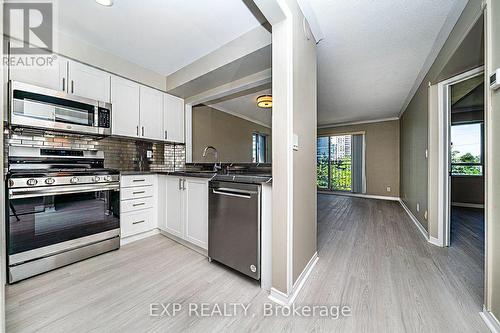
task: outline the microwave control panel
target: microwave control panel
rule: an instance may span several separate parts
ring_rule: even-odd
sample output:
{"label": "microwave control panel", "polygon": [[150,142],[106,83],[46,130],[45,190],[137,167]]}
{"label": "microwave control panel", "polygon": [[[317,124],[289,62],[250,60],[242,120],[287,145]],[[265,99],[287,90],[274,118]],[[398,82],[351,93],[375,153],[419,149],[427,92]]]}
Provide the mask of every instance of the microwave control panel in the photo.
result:
{"label": "microwave control panel", "polygon": [[98,112],[98,127],[106,128],[110,128],[111,127],[110,110],[105,108],[99,107]]}

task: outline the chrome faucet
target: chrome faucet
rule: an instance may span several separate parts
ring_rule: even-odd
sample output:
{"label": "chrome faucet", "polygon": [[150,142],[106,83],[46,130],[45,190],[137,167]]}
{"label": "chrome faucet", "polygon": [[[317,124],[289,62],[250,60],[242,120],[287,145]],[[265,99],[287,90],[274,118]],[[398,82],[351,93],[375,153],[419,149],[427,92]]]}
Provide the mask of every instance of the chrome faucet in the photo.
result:
{"label": "chrome faucet", "polygon": [[207,155],[207,153],[209,149],[213,150],[214,152],[216,163],[215,161],[214,167],[214,171],[216,172],[222,169],[222,166],[218,156],[218,152],[216,148],[212,146],[207,146],[204,148],[203,155],[201,156],[206,157]]}

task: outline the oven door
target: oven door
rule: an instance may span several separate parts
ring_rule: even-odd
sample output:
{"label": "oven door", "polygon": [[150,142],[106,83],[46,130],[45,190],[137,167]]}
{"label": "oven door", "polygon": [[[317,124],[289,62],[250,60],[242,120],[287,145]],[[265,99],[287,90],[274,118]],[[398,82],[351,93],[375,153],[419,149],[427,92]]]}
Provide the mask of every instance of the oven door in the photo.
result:
{"label": "oven door", "polygon": [[101,184],[97,185],[62,186],[58,187],[25,189],[9,189],[7,228],[7,248],[10,265],[31,260],[94,242],[118,236],[120,224],[119,211],[119,183],[112,185]]}

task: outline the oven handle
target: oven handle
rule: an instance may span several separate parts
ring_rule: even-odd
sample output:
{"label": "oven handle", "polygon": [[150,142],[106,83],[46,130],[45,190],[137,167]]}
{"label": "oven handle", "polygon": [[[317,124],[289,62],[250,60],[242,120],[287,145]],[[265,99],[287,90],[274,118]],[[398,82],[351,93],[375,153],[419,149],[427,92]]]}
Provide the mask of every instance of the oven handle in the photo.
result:
{"label": "oven handle", "polygon": [[58,195],[80,193],[100,191],[119,190],[119,183],[110,183],[108,184],[96,184],[77,186],[60,186],[40,188],[32,189],[33,188],[13,189],[9,190],[9,199],[16,199],[23,198],[38,197],[50,195]]}

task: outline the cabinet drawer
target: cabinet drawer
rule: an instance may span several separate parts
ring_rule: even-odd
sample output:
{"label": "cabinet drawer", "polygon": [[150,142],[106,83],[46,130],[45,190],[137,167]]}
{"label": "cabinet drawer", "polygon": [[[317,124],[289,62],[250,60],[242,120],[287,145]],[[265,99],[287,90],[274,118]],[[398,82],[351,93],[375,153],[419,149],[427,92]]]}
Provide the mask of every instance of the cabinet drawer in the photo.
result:
{"label": "cabinet drawer", "polygon": [[127,176],[122,176],[121,179],[121,187],[125,188],[126,187],[148,186],[153,185],[154,181],[154,175],[131,175]]}
{"label": "cabinet drawer", "polygon": [[154,196],[154,187],[152,186],[143,186],[139,187],[123,188],[121,190],[121,200],[137,199],[141,198],[145,198]]}
{"label": "cabinet drawer", "polygon": [[134,235],[154,229],[154,213],[153,209],[145,209],[137,211],[121,214],[120,220],[121,226],[121,237],[126,237]]}
{"label": "cabinet drawer", "polygon": [[149,197],[145,198],[137,199],[126,200],[122,200],[120,204],[121,205],[120,212],[123,213],[140,210],[145,209],[153,208],[154,206],[154,202],[153,197]]}

